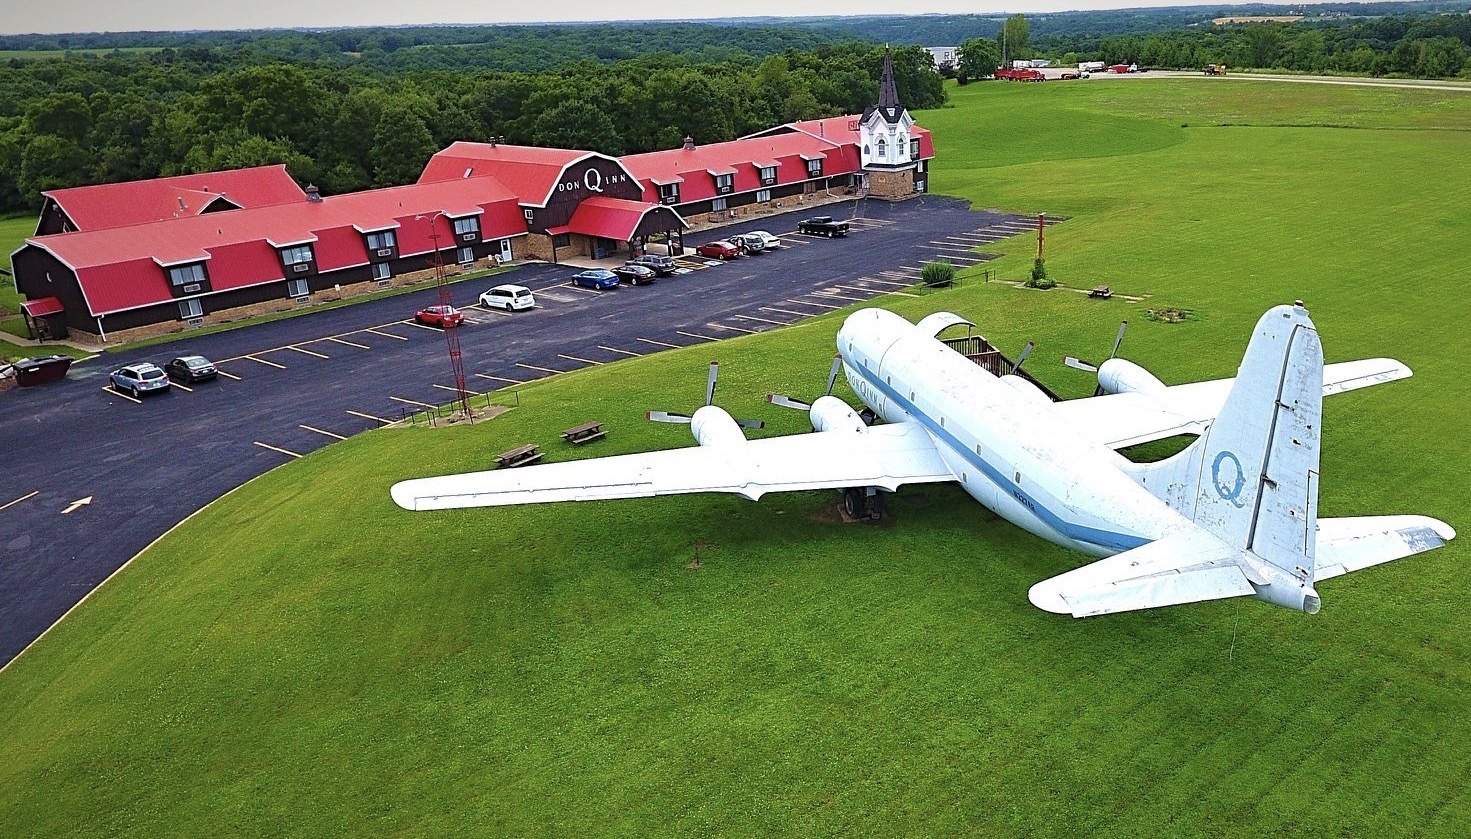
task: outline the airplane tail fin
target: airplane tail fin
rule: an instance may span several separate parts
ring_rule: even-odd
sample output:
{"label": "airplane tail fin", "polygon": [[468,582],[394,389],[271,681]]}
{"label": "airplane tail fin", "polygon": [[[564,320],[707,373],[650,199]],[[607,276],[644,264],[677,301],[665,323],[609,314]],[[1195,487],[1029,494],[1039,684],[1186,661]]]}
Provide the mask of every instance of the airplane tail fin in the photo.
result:
{"label": "airplane tail fin", "polygon": [[1138,465],[1130,470],[1144,487],[1228,545],[1244,550],[1299,580],[1310,590],[1315,574],[1315,545],[1323,384],[1323,353],[1318,334],[1304,306],[1275,306],[1258,321],[1234,383],[1219,416],[1196,442],[1175,456],[1159,463]]}
{"label": "airplane tail fin", "polygon": [[1038,608],[1079,617],[1245,595],[1312,614],[1321,608],[1314,582],[1437,547],[1456,536],[1443,522],[1418,515],[1317,520],[1320,432],[1324,371],[1321,343],[1306,310],[1300,305],[1274,307],[1259,320],[1231,390],[1217,418],[1193,444],[1166,461],[1129,467],[1134,480],[1198,525],[1034,585],[1028,595]]}

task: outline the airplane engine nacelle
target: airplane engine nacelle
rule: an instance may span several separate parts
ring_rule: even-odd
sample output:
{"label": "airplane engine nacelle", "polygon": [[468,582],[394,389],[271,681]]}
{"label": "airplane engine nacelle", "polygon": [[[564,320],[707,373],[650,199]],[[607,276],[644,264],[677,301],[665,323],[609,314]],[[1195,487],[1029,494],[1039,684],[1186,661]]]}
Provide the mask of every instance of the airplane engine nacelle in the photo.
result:
{"label": "airplane engine nacelle", "polygon": [[1164,393],[1166,387],[1159,379],[1137,364],[1120,358],[1114,358],[1103,362],[1098,371],[1098,382],[1104,392],[1113,394],[1129,392],[1153,396]]}
{"label": "airplane engine nacelle", "polygon": [[846,403],[836,397],[824,396],[815,401],[809,411],[809,416],[814,429],[819,432],[840,431],[863,432],[867,427],[859,415]]}
{"label": "airplane engine nacelle", "polygon": [[1041,390],[1028,380],[1016,375],[1007,374],[1000,377],[1000,381],[1009,386],[1020,394],[1029,402],[1037,404],[1050,406],[1053,402]]}
{"label": "airplane engine nacelle", "polygon": [[690,425],[693,436],[700,446],[742,445],[747,442],[742,430],[733,418],[724,409],[714,406],[704,406],[697,410],[691,418]]}
{"label": "airplane engine nacelle", "polygon": [[1321,600],[1315,589],[1310,585],[1302,585],[1294,581],[1275,580],[1265,585],[1252,584],[1256,591],[1255,597],[1260,600],[1311,615],[1318,614],[1321,609]]}

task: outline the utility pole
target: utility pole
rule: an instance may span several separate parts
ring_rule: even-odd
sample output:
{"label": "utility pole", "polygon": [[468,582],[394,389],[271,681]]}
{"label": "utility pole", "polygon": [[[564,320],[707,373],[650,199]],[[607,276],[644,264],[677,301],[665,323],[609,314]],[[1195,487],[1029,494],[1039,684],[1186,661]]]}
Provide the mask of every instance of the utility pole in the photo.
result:
{"label": "utility pole", "polygon": [[[445,326],[441,322],[441,330],[445,337],[448,354],[454,378],[456,392],[462,411],[467,419],[472,419],[461,351],[458,338],[458,326]],[[452,307],[452,295],[448,284],[439,243],[440,234],[437,228],[437,223],[440,218],[445,217],[442,211],[430,219],[430,237],[433,249],[432,263],[439,302],[441,306]]]}

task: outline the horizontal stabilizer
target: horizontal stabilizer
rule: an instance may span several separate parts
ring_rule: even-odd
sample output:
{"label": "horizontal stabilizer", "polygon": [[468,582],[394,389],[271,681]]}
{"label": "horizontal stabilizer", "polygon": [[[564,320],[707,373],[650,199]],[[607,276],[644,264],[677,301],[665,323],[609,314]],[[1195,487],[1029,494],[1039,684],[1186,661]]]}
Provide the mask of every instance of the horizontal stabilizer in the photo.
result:
{"label": "horizontal stabilizer", "polygon": [[1255,594],[1241,559],[1242,553],[1201,529],[1180,532],[1032,585],[1028,597],[1036,607],[1055,613],[1084,617]]}
{"label": "horizontal stabilizer", "polygon": [[1409,515],[1318,519],[1316,547],[1316,579],[1322,580],[1437,548],[1456,537],[1455,530],[1445,523],[1429,517]]}

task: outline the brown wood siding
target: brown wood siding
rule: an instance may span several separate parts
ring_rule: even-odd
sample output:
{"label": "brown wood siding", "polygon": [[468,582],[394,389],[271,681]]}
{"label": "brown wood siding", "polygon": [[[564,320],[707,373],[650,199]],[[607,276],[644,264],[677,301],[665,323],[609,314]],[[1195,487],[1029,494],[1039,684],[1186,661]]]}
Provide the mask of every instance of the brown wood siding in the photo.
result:
{"label": "brown wood siding", "polygon": [[97,326],[81,292],[79,283],[74,272],[48,252],[34,245],[27,245],[14,255],[12,262],[17,289],[24,298],[32,300],[52,296],[58,298],[64,307],[67,327],[96,334]]}
{"label": "brown wood siding", "polygon": [[[533,217],[528,223],[531,232],[544,233],[550,228],[567,225],[582,200],[596,195],[643,202],[642,188],[614,161],[594,158],[579,163],[564,170],[545,208],[524,207],[533,210]],[[588,188],[589,183],[601,186],[601,193]]]}

